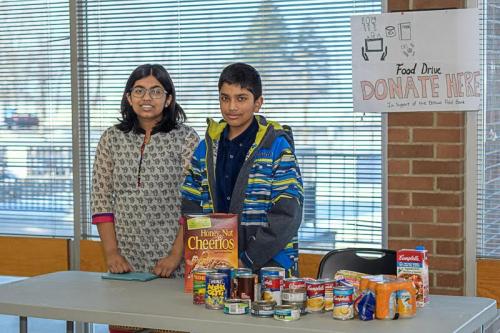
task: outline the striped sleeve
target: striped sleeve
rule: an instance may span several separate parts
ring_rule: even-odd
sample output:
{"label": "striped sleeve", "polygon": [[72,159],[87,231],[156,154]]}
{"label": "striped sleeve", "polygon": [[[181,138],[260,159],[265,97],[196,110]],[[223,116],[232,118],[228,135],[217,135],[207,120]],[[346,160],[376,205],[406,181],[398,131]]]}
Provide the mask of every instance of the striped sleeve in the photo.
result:
{"label": "striped sleeve", "polygon": [[191,163],[188,169],[188,171],[182,186],[181,191],[182,198],[189,201],[198,203],[201,207],[202,196],[202,187],[203,171],[205,155],[205,144],[203,140],[198,146],[195,151],[191,160]]}
{"label": "striped sleeve", "polygon": [[279,154],[278,158],[275,158],[273,164],[273,178],[271,194],[271,199],[274,204],[282,198],[296,198],[301,204],[303,201],[303,185],[300,171],[296,157],[286,139],[282,138],[276,148],[276,154]]}

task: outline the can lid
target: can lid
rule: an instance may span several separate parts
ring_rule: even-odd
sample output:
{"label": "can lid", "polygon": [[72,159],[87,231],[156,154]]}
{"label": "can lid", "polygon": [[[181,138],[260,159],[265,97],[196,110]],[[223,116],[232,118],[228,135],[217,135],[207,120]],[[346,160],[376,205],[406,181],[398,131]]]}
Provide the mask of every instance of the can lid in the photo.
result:
{"label": "can lid", "polygon": [[215,269],[233,269],[233,267],[226,265],[223,264],[215,266]]}
{"label": "can lid", "polygon": [[272,300],[256,300],[258,301],[254,301],[253,304],[260,305],[265,305],[274,306],[276,305],[276,301]]}
{"label": "can lid", "polygon": [[213,269],[209,268],[198,268],[194,270],[193,269],[193,273],[216,273],[217,271]]}
{"label": "can lid", "polygon": [[304,282],[306,281],[302,278],[294,277],[288,277],[290,278],[285,278],[284,281],[289,282]]}
{"label": "can lid", "polygon": [[335,281],[335,280],[331,278],[324,278],[316,280],[319,282],[326,283],[336,282]]}
{"label": "can lid", "polygon": [[294,304],[288,304],[284,305],[277,305],[275,306],[275,310],[283,310],[292,309],[290,310],[300,309],[298,305]]}
{"label": "can lid", "polygon": [[255,278],[255,274],[253,274],[250,272],[241,272],[236,274],[237,277],[246,278]]}
{"label": "can lid", "polygon": [[208,276],[211,278],[215,279],[219,278],[223,278],[228,276],[227,274],[218,272],[208,272],[207,275]]}
{"label": "can lid", "polygon": [[248,304],[248,300],[244,299],[226,299],[225,302],[225,304],[236,304],[243,303]]}

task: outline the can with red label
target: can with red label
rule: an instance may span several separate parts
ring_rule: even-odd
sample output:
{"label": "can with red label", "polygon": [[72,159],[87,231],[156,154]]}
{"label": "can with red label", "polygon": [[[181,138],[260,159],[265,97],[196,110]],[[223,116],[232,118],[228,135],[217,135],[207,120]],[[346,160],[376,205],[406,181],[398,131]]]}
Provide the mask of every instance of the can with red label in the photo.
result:
{"label": "can with red label", "polygon": [[269,301],[275,301],[277,305],[281,305],[282,298],[281,297],[282,277],[278,275],[264,275],[262,294],[262,300]]}
{"label": "can with red label", "polygon": [[325,291],[324,287],[324,283],[318,280],[312,280],[306,282],[307,304],[307,312],[322,312],[324,305],[324,295]]}
{"label": "can with red label", "polygon": [[334,279],[330,279],[326,278],[327,279],[321,279],[321,280],[324,284],[325,288],[324,301],[324,311],[329,311],[333,310],[333,290],[335,283]]}
{"label": "can with red label", "polygon": [[193,271],[193,304],[205,304],[206,277],[206,273],[213,273],[216,271],[212,269],[201,268]]}
{"label": "can with red label", "polygon": [[285,278],[283,282],[283,289],[289,289],[291,290],[302,289],[305,291],[306,286],[306,282],[304,279],[295,277],[290,277],[292,278]]}

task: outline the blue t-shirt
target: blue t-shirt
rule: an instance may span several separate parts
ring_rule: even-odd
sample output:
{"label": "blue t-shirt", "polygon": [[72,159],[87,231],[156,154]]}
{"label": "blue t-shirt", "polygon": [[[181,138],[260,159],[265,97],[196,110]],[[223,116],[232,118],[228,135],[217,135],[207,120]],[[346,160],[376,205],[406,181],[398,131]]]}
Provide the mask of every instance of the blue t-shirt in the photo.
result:
{"label": "blue t-shirt", "polygon": [[216,170],[216,208],[218,213],[228,213],[230,205],[233,190],[240,170],[245,160],[247,153],[254,142],[258,131],[258,121],[254,118],[253,122],[245,131],[235,138],[228,140],[229,130],[229,126],[227,126],[222,133],[217,152]]}

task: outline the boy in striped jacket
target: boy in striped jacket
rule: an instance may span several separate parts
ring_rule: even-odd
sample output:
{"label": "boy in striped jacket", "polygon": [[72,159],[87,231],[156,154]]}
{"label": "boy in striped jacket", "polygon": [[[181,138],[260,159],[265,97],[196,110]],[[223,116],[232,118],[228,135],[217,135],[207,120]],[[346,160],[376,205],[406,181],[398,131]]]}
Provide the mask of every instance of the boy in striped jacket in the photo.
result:
{"label": "boy in striped jacket", "polygon": [[288,275],[297,275],[298,250],[297,233],[302,219],[303,199],[303,186],[299,168],[293,148],[293,141],[290,129],[257,115],[263,103],[261,79],[259,74],[252,66],[242,63],[235,63],[223,69],[218,82],[220,108],[223,119],[219,123],[209,118],[205,139],[198,146],[194,153],[189,170],[182,187],[182,205],[181,210],[183,214],[233,213],[238,215],[238,250],[240,267],[249,267],[256,273],[261,267],[276,266],[285,268]]}

